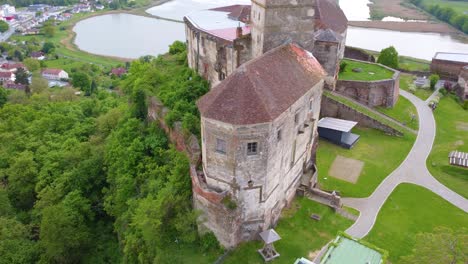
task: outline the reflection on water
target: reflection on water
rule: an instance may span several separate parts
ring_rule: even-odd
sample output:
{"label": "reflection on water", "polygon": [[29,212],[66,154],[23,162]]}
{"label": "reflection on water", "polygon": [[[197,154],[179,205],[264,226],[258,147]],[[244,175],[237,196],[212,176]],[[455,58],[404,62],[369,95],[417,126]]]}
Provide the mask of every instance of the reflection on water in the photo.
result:
{"label": "reflection on water", "polygon": [[144,55],[156,55],[164,53],[168,51],[168,46],[176,40],[185,40],[184,24],[160,20],[145,17],[126,14],[110,14],[101,16],[94,17],[78,22],[74,28],[76,35],[75,43],[80,49],[96,54],[121,57],[126,58],[137,58]]}
{"label": "reflection on water", "polygon": [[145,11],[153,15],[161,17],[179,20],[182,20],[185,15],[193,11],[213,8],[223,6],[238,4],[249,4],[252,2],[249,0],[234,0],[230,1],[220,0],[174,0],[158,6],[153,7]]}
{"label": "reflection on water", "polygon": [[392,45],[396,48],[400,55],[402,55],[429,60],[433,57],[436,52],[451,52],[468,53],[468,45],[460,42],[447,35],[443,35],[435,33],[426,33],[404,32],[376,29],[372,29],[353,27],[349,27],[346,44],[350,46],[379,51],[382,49]]}

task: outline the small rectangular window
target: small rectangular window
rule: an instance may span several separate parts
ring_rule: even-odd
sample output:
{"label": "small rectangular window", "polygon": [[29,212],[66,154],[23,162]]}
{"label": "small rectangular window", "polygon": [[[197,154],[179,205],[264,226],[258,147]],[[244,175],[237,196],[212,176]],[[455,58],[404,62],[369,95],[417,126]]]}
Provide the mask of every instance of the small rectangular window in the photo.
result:
{"label": "small rectangular window", "polygon": [[226,141],[221,139],[218,139],[217,137],[216,142],[216,152],[223,154],[226,154]]}
{"label": "small rectangular window", "polygon": [[280,141],[282,138],[282,132],[280,128],[278,131],[277,129],[277,141]]}
{"label": "small rectangular window", "polygon": [[313,108],[314,102],[314,98],[312,97],[309,102],[309,109],[312,110]]}
{"label": "small rectangular window", "polygon": [[257,155],[258,151],[258,146],[257,142],[252,142],[247,144],[247,155]]}
{"label": "small rectangular window", "polygon": [[294,120],[295,124],[298,124],[300,119],[300,112],[297,112],[294,117]]}

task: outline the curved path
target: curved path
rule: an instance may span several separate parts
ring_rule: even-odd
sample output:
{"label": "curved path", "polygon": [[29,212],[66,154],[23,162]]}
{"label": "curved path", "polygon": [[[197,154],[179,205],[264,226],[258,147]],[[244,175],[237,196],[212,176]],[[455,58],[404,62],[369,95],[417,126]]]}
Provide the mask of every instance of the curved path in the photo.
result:
{"label": "curved path", "polygon": [[449,189],[435,179],[426,168],[426,160],[431,151],[435,136],[436,130],[436,126],[432,111],[426,104],[434,95],[429,98],[426,102],[401,89],[399,94],[411,101],[415,106],[418,113],[420,126],[417,138],[411,150],[406,158],[397,169],[392,172],[377,188],[368,198],[343,198],[344,205],[360,210],[360,215],[356,222],[345,232],[356,238],[362,238],[368,234],[372,228],[377,218],[379,212],[384,203],[396,187],[401,183],[413,183],[424,187],[430,190],[464,211],[468,213],[468,200]]}

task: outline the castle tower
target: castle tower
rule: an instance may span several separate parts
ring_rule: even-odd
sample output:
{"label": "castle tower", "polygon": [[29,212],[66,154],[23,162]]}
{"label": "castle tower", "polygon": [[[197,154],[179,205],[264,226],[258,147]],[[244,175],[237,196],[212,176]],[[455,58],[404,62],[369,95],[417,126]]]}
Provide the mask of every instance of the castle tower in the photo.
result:
{"label": "castle tower", "polygon": [[312,51],[314,46],[315,16],[315,0],[252,0],[251,15],[252,37],[252,55],[254,59],[267,51],[279,46],[287,42],[295,42],[308,51]]}

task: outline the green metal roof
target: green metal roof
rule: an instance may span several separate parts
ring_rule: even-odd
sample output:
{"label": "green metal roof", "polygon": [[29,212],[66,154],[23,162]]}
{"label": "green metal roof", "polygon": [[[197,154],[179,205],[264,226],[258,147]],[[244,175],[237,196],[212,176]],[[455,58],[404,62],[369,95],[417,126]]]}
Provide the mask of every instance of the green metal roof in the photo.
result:
{"label": "green metal roof", "polygon": [[357,241],[340,236],[335,239],[335,240],[329,248],[326,254],[322,259],[321,264],[381,264],[382,260],[382,254],[375,250],[363,245]]}

